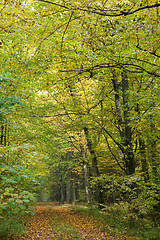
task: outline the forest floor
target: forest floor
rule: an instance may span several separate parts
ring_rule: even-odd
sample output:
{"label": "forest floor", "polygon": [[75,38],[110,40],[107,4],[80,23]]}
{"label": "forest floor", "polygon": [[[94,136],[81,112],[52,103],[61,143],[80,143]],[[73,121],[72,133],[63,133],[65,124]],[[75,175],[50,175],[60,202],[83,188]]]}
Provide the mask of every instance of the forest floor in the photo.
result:
{"label": "forest floor", "polygon": [[65,239],[72,240],[76,239],[81,240],[121,240],[136,239],[134,238],[128,237],[125,235],[120,234],[115,236],[111,235],[107,232],[102,224],[92,217],[87,215],[86,213],[77,213],[67,207],[49,203],[40,203],[35,209],[35,215],[27,219],[27,225],[26,234],[18,238],[12,238],[18,240],[25,240],[23,239],[30,240],[61,240]]}

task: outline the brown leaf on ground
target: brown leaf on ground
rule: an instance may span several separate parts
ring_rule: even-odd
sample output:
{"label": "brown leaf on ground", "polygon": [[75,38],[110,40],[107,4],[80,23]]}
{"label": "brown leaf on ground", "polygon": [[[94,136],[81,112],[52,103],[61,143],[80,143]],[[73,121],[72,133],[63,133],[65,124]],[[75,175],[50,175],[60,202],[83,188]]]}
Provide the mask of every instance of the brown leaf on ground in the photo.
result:
{"label": "brown leaf on ground", "polygon": [[[67,239],[96,240],[127,240],[131,239],[133,240],[135,238],[130,238],[126,236],[113,236],[98,227],[98,224],[96,220],[92,217],[91,217],[84,213],[80,215],[67,208],[55,205],[50,204],[44,205],[46,204],[39,204],[35,209],[35,215],[27,220],[27,234],[18,238],[11,238],[14,240],[25,240],[23,239],[30,240],[59,240]],[[54,220],[52,223],[53,218],[57,218],[59,222],[57,223],[62,226],[61,227],[63,230],[63,223],[64,225],[64,229],[66,224],[73,227],[78,232],[79,236],[80,237],[70,238],[66,235],[66,238],[63,232],[63,237],[59,233],[54,231]]]}

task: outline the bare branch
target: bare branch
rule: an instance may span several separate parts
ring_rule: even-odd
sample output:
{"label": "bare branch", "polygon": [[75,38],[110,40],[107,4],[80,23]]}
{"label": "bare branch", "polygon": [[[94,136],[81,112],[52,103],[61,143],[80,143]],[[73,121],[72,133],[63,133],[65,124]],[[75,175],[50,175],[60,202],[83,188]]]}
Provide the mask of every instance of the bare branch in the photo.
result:
{"label": "bare branch", "polygon": [[61,60],[62,58],[63,44],[65,33],[66,33],[70,23],[73,15],[73,11],[72,11],[68,21],[66,25],[65,29],[62,36],[61,47]]}
{"label": "bare branch", "polygon": [[115,159],[119,167],[124,171],[126,171],[121,165],[118,160],[117,158],[111,149],[111,148],[108,141],[107,137],[104,135],[105,138],[107,143],[108,148],[110,152]]}
{"label": "bare branch", "polygon": [[145,9],[149,9],[159,7],[160,5],[160,3],[156,3],[156,4],[144,6],[145,7],[141,7],[131,11],[125,12],[127,11],[122,11],[120,12],[124,15],[130,15],[135,13],[136,12],[141,11]]}
{"label": "bare branch", "polygon": [[[77,7],[76,10],[82,11],[85,12],[92,13],[103,16],[115,17],[124,16],[130,15],[143,10],[147,9],[156,8],[160,6],[160,3],[156,3],[152,5],[148,5],[141,7],[140,7],[136,9],[131,11],[131,10],[126,11],[124,10],[119,10],[119,13],[117,14],[109,13],[105,13],[107,12],[105,11],[110,12],[108,11],[113,12],[116,10],[107,10],[102,9],[98,8],[93,10],[90,10],[90,8],[84,9],[86,8],[81,8]],[[45,0],[39,0],[39,1],[47,3],[60,7],[67,9],[70,9],[64,5],[63,5],[49,1]],[[72,10],[73,10],[72,6],[71,9]]]}
{"label": "bare branch", "polygon": [[147,50],[140,47],[138,43],[136,47],[140,50],[148,53],[159,58],[160,58],[160,55],[156,54],[156,52],[151,52]]}
{"label": "bare branch", "polygon": [[[92,70],[96,70],[104,68],[122,68],[129,72],[136,73],[141,73],[145,72],[149,74],[150,75],[158,77],[160,77],[160,74],[157,73],[153,71],[152,72],[139,65],[135,64],[121,63],[118,62],[114,64],[109,62],[108,63],[104,63],[99,65],[96,65],[92,67]],[[79,74],[81,74],[85,72],[89,72],[90,74],[91,68],[83,68],[83,71],[78,69],[68,70],[60,70],[60,72],[67,72],[65,73],[74,72],[79,72]],[[134,68],[133,70],[126,67],[133,67],[131,68],[135,67]]]}

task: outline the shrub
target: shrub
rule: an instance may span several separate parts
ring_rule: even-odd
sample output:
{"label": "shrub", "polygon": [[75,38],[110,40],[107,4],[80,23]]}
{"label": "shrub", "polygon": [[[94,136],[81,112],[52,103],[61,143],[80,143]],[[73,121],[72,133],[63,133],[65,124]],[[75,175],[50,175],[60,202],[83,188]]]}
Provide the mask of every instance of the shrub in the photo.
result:
{"label": "shrub", "polygon": [[24,215],[29,214],[34,214],[32,208],[33,203],[34,205],[35,199],[34,194],[30,191],[32,187],[35,183],[35,179],[33,177],[32,178],[30,173],[27,173],[26,169],[24,167],[17,165],[10,164],[6,164],[2,163],[0,166],[0,175],[1,173],[0,180],[0,216],[1,214],[0,223],[0,238],[1,236],[4,240],[4,235],[6,239],[10,235],[16,234],[17,235],[21,230],[20,224],[22,223],[22,219]]}

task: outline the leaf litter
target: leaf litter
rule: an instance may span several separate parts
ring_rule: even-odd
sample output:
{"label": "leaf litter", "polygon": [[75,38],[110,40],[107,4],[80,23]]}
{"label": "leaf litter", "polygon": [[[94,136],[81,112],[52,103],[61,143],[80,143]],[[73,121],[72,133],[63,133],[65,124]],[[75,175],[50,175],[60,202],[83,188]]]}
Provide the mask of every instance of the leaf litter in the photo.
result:
{"label": "leaf litter", "polygon": [[81,240],[134,240],[135,238],[120,234],[115,236],[112,235],[102,228],[100,226],[96,219],[84,213],[79,214],[66,207],[59,206],[55,204],[47,203],[42,203],[35,207],[35,215],[27,219],[27,225],[26,234],[20,237],[16,238],[13,237],[12,240],[61,240],[65,239],[72,240],[76,239]]}

